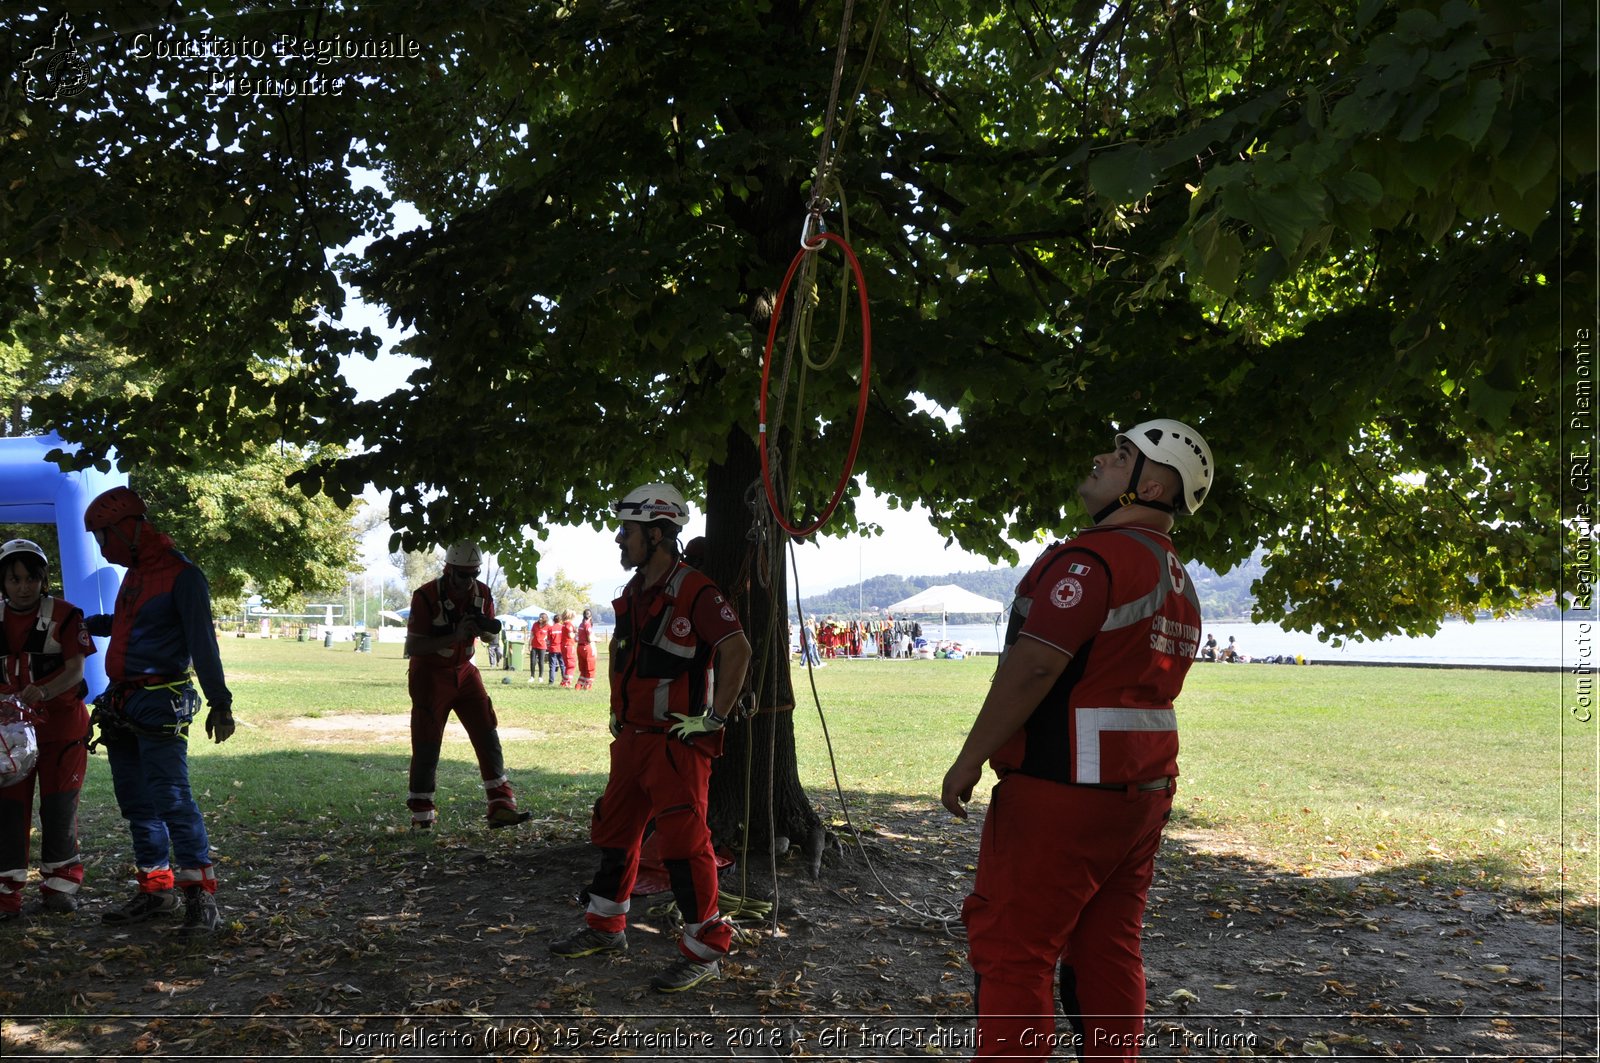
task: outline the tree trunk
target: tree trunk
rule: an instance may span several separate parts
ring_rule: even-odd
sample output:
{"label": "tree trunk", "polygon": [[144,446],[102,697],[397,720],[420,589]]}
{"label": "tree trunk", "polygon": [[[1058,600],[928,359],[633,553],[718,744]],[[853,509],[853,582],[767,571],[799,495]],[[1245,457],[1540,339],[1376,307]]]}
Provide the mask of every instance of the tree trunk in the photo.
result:
{"label": "tree trunk", "polygon": [[[740,852],[745,844],[748,824],[748,860],[755,868],[765,867],[775,837],[803,847],[821,832],[821,821],[798,779],[793,720],[793,690],[790,673],[785,551],[759,550],[747,539],[755,518],[748,502],[753,489],[763,512],[767,504],[760,488],[759,453],[755,443],[741,427],[731,431],[726,460],[708,469],[706,571],[735,604],[754,651],[749,674],[757,712],[727,727],[725,752],[712,771],[708,818],[716,844]],[[762,553],[772,557],[771,571]]]}

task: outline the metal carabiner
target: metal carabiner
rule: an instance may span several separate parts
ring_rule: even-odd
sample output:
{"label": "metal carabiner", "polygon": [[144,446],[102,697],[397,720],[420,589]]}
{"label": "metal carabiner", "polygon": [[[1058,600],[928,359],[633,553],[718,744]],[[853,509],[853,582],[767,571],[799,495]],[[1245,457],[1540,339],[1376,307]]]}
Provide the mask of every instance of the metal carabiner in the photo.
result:
{"label": "metal carabiner", "polygon": [[816,233],[820,234],[827,231],[822,212],[819,208],[814,208],[808,212],[803,222],[798,245],[807,252],[817,252],[827,243],[819,236],[813,240],[811,236],[814,224]]}

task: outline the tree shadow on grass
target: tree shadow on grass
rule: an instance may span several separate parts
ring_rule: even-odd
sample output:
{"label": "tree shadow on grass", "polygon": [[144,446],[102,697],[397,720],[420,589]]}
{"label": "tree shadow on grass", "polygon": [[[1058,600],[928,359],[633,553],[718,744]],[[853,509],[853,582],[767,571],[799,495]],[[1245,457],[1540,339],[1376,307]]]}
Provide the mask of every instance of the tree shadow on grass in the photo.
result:
{"label": "tree shadow on grass", "polygon": [[[482,825],[475,769],[448,749],[439,792],[455,796],[436,830],[419,836],[403,828],[404,755],[294,750],[244,758],[236,773],[197,772],[221,860],[222,934],[186,943],[167,924],[108,929],[97,915],[121,895],[128,841],[113,808],[95,807],[86,818],[85,849],[96,852],[86,909],[74,919],[35,918],[0,937],[0,958],[16,975],[0,992],[7,1054],[278,1055],[349,1054],[338,1038],[354,1033],[427,1032],[435,1056],[481,1054],[485,1024],[548,1038],[556,1028],[780,1029],[810,1039],[814,1056],[858,1058],[863,1031],[970,1030],[971,977],[956,909],[970,885],[983,809],[957,823],[925,795],[846,793],[859,838],[844,829],[835,798],[818,801],[840,839],[815,883],[798,852],[777,857],[780,935],[752,923],[719,982],[667,999],[643,989],[649,975],[675,955],[673,922],[656,897],[635,899],[627,955],[564,960],[549,955],[548,943],[582,923],[576,895],[595,867],[587,839],[588,810],[605,782],[598,774],[519,773],[522,794],[539,796],[527,827],[492,832]],[[1562,928],[1546,909],[1492,891],[1444,883],[1444,867],[1417,864],[1367,875],[1309,879],[1258,855],[1224,851],[1198,832],[1172,830],[1159,858],[1145,930],[1152,1057],[1181,1050],[1208,1056],[1331,1050],[1340,1054],[1572,1056],[1593,1043],[1593,928]],[[857,1051],[818,1051],[818,1038],[847,1024]],[[757,1054],[719,1040],[709,1053],[748,1059]],[[572,1055],[607,1057],[603,1039]]]}

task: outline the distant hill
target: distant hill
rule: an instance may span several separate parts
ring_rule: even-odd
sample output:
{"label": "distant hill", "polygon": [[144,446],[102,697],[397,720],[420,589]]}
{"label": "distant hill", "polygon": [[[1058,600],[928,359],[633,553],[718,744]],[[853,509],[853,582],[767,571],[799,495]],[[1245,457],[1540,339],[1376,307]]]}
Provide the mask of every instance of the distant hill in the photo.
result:
{"label": "distant hill", "polygon": [[[821,593],[801,600],[807,617],[853,617],[859,614],[878,615],[892,604],[936,585],[953,584],[1008,606],[1025,569],[1016,567],[930,576],[881,576]],[[1223,575],[1195,563],[1188,565],[1207,621],[1248,620],[1253,602],[1251,583],[1265,571],[1257,557]],[[951,614],[951,622],[987,622],[990,616]]]}

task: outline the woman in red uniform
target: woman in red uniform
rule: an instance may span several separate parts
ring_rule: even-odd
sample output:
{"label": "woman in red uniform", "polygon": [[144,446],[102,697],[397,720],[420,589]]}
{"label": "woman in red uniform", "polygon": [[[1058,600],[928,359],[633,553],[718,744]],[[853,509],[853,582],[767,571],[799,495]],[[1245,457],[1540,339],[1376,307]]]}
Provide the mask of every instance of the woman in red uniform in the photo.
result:
{"label": "woman in red uniform", "polygon": [[0,607],[0,691],[17,696],[35,714],[40,758],[30,776],[0,791],[0,922],[19,918],[27,876],[35,783],[39,791],[41,891],[44,909],[56,913],[75,912],[84,871],[77,844],[77,809],[87,763],[88,712],[82,699],[84,658],[95,652],[80,609],[47,593],[48,561],[42,549],[32,541],[17,539],[0,546],[0,575],[3,579],[4,600]]}
{"label": "woman in red uniform", "polygon": [[579,675],[577,686],[578,690],[589,690],[593,688],[597,659],[593,638],[592,610],[586,608],[583,612],[581,621],[577,629],[577,656]]}
{"label": "woman in red uniform", "polygon": [[557,672],[561,672],[562,686],[568,685],[565,667],[565,656],[564,652],[566,630],[563,614],[557,611],[552,616],[547,632],[548,648],[548,684],[555,685]]}
{"label": "woman in red uniform", "polygon": [[562,687],[572,687],[578,666],[578,656],[575,627],[573,623],[574,615],[569,609],[561,617],[562,641],[563,673]]}

